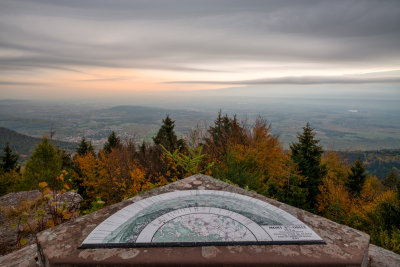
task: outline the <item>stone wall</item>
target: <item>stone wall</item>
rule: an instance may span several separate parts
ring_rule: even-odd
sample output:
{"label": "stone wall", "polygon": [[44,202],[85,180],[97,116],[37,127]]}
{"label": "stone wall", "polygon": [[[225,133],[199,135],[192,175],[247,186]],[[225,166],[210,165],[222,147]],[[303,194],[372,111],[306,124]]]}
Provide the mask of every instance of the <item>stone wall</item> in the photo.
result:
{"label": "stone wall", "polygon": [[[195,175],[163,187],[157,188],[85,216],[80,217],[75,220],[44,231],[38,234],[39,243],[36,250],[38,254],[38,261],[41,266],[52,266],[56,265],[71,266],[77,266],[86,264],[97,265],[116,265],[121,264],[128,265],[133,264],[145,266],[168,265],[221,265],[232,266],[236,265],[249,266],[286,266],[290,265],[299,266],[400,266],[400,256],[384,249],[369,244],[369,235],[346,226],[338,224],[327,219],[265,197],[225,183],[203,175]],[[295,216],[310,227],[325,240],[326,245],[262,245],[240,246],[167,247],[93,249],[79,249],[80,244],[96,226],[111,215],[126,206],[145,198],[172,191],[189,189],[218,190],[232,192],[249,196],[269,203]],[[29,259],[35,259],[35,248],[31,247],[13,255],[0,258],[0,265],[11,266],[18,266],[13,257],[21,257],[20,262],[32,264]]]}

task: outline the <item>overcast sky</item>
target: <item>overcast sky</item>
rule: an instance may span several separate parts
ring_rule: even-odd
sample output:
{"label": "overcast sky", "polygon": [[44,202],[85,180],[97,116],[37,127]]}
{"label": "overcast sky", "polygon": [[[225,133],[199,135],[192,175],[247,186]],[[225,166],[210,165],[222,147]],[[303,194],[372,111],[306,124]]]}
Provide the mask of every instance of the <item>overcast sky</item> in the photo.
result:
{"label": "overcast sky", "polygon": [[215,89],[234,86],[290,84],[296,85],[319,84],[368,84],[370,89],[371,85],[389,84],[400,86],[400,0],[373,1],[349,0],[308,1],[298,0],[287,1],[217,0],[145,0],[141,1],[129,0],[0,0],[0,88],[1,98],[53,95],[84,95],[134,91]]}

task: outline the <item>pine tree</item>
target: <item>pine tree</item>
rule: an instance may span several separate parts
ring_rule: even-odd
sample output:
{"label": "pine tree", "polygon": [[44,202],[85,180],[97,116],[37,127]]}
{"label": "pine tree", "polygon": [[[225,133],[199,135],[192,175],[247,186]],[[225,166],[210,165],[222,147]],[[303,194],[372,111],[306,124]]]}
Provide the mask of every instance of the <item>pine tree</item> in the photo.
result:
{"label": "pine tree", "polygon": [[214,122],[214,127],[210,126],[208,130],[208,132],[210,135],[210,140],[212,140],[215,144],[226,141],[223,137],[223,132],[225,132],[229,130],[230,126],[230,121],[228,116],[226,114],[223,118],[220,110],[217,118]]}
{"label": "pine tree", "polygon": [[325,166],[321,162],[321,156],[323,152],[322,146],[318,145],[319,140],[315,139],[315,134],[314,129],[311,128],[308,122],[304,128],[303,126],[303,133],[297,135],[298,143],[294,143],[290,144],[292,155],[291,155],[293,162],[297,164],[299,170],[301,175],[302,175],[307,179],[304,183],[304,187],[308,189],[309,194],[308,195],[307,201],[311,209],[314,209],[316,201],[316,198],[319,193],[318,187],[322,182],[322,178],[326,175],[326,170]]}
{"label": "pine tree", "polygon": [[350,193],[354,196],[359,196],[362,188],[364,184],[367,177],[367,173],[363,163],[359,157],[352,165],[349,173],[348,174],[348,180],[346,184],[347,187]]}
{"label": "pine tree", "polygon": [[1,157],[0,168],[0,170],[5,173],[8,172],[10,172],[12,170],[19,172],[20,167],[18,163],[19,156],[17,154],[13,154],[13,153],[9,145],[9,143],[7,143],[3,150],[5,156]]}
{"label": "pine tree", "polygon": [[397,191],[397,186],[400,185],[400,173],[398,169],[394,167],[392,169],[382,181],[382,184],[387,188],[394,191]]}
{"label": "pine tree", "polygon": [[146,154],[147,149],[147,145],[145,141],[143,140],[141,145],[139,145],[139,154],[143,156],[143,158]]}
{"label": "pine tree", "polygon": [[246,138],[245,130],[239,123],[235,114],[232,119],[227,116],[229,115],[221,116],[221,111],[219,111],[217,119],[214,122],[214,126],[209,126],[208,132],[210,135],[209,142],[211,142],[218,146],[226,147],[227,143],[236,144],[243,144],[247,141]]}
{"label": "pine tree", "polygon": [[208,130],[209,137],[205,139],[205,150],[209,157],[213,161],[220,159],[226,156],[230,146],[240,144],[244,145],[248,144],[249,140],[247,140],[246,129],[240,125],[237,119],[236,114],[232,119],[226,115],[222,116],[220,110],[217,118],[214,122],[214,126],[210,126]]}
{"label": "pine tree", "polygon": [[105,144],[103,148],[104,152],[109,153],[111,153],[112,149],[115,148],[119,147],[121,146],[121,142],[119,137],[117,137],[115,132],[113,130],[112,133],[109,135],[108,140]]}
{"label": "pine tree", "polygon": [[76,149],[76,153],[80,156],[83,156],[89,153],[94,153],[94,149],[91,143],[86,141],[85,137],[84,136]]}
{"label": "pine tree", "polygon": [[179,151],[183,151],[185,147],[185,143],[183,139],[178,139],[175,133],[174,129],[175,125],[175,121],[174,121],[167,115],[165,119],[162,120],[163,123],[155,137],[153,137],[153,140],[156,145],[161,145],[169,151],[174,152],[177,148]]}
{"label": "pine tree", "polygon": [[398,183],[396,187],[397,191],[397,199],[400,204],[400,183]]}

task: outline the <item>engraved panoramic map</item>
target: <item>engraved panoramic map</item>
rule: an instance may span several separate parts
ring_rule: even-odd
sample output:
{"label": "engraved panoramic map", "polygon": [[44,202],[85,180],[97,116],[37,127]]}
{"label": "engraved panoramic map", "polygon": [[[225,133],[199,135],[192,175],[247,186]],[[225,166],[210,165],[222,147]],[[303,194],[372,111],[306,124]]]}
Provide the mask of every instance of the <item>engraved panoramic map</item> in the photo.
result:
{"label": "engraved panoramic map", "polygon": [[288,213],[274,206],[260,200],[239,194],[229,192],[209,190],[189,190],[185,191],[178,191],[157,195],[134,203],[124,208],[112,215],[95,228],[83,242],[81,248],[108,247],[172,246],[221,245],[246,244],[312,244],[324,242],[314,231],[299,220]]}

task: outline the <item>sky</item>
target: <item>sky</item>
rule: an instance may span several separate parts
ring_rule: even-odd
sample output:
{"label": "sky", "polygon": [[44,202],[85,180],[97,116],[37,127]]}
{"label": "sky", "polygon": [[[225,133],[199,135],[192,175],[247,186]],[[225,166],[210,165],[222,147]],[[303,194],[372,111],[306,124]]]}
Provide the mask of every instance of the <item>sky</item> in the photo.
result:
{"label": "sky", "polygon": [[344,86],[347,90],[390,92],[400,96],[400,1],[329,0],[325,1],[295,0],[228,0],[14,0],[0,0],[0,98],[20,98],[107,97],[111,95],[126,96],[136,93],[154,92],[214,90],[232,88],[246,91],[250,87],[266,93],[275,91],[290,94],[297,90],[311,93],[329,88],[331,92]]}

